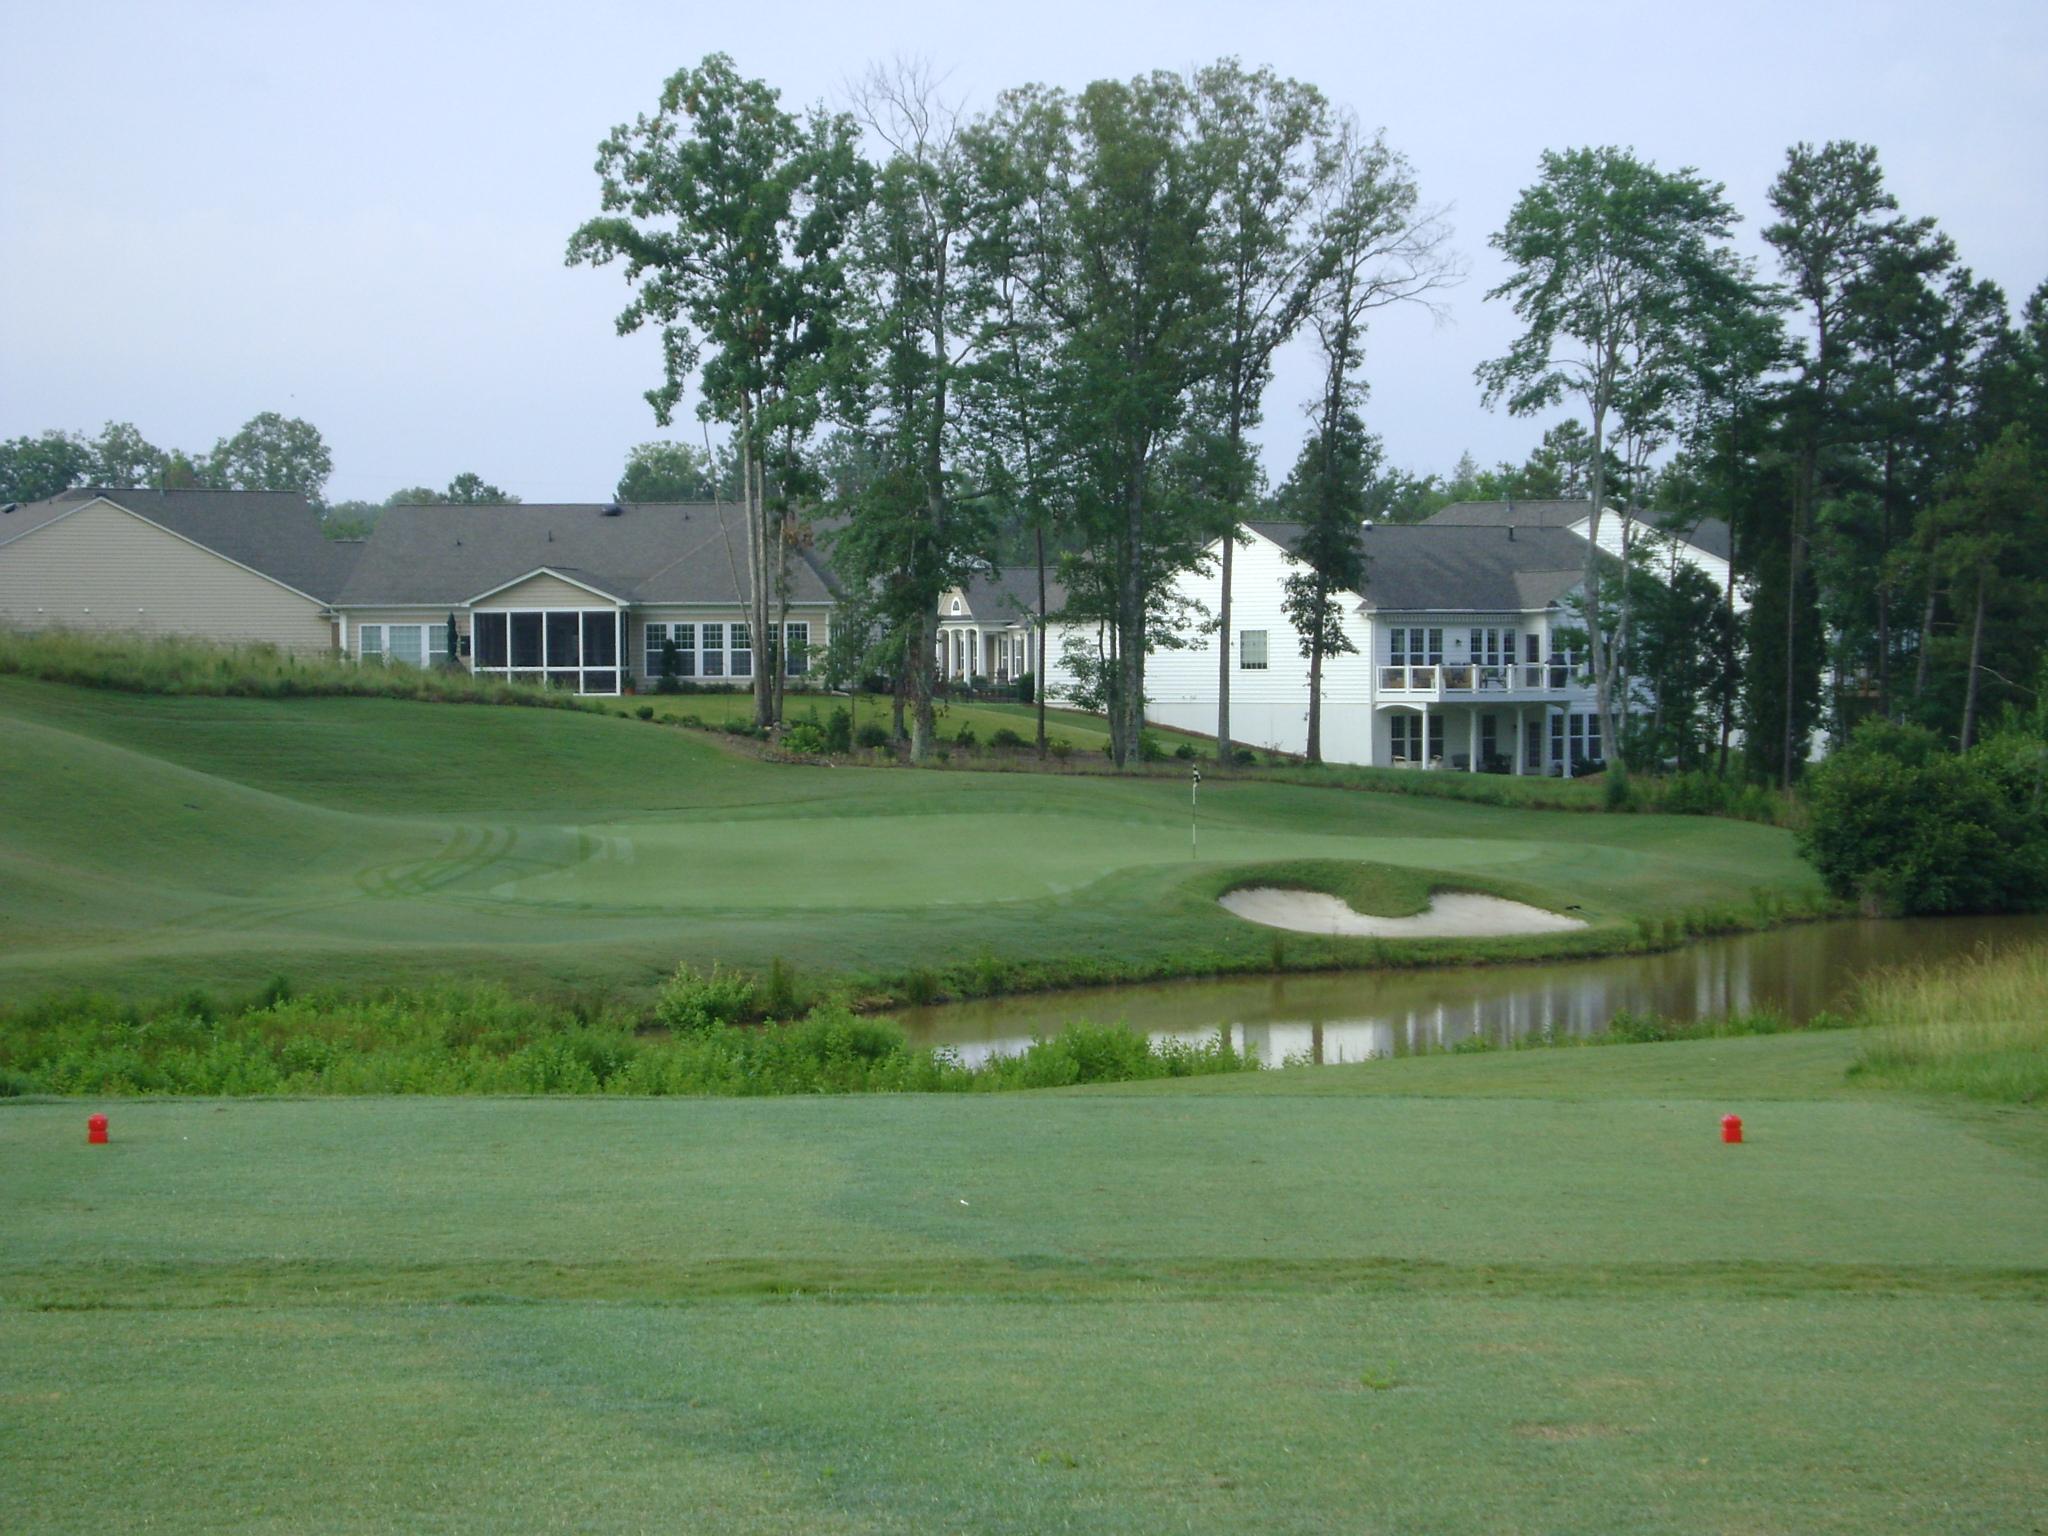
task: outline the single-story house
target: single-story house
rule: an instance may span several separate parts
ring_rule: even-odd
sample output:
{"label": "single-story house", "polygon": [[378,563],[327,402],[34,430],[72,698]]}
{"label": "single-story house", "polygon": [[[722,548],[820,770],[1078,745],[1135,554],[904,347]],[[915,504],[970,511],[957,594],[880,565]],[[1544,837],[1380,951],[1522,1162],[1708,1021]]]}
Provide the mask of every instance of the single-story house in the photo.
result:
{"label": "single-story house", "polygon": [[79,489],[41,502],[0,506],[0,621],[28,628],[62,627],[95,632],[119,631],[235,642],[266,642],[299,654],[329,653],[340,644],[335,601],[362,547],[323,538],[318,514],[302,496],[279,493]]}

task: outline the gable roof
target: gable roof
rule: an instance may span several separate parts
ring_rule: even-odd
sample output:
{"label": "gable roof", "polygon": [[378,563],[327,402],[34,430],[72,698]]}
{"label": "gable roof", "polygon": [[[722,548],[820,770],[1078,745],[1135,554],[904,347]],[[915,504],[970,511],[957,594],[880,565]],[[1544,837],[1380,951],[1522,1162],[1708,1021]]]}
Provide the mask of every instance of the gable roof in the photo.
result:
{"label": "gable roof", "polygon": [[[986,623],[1016,623],[1035,619],[1038,608],[1038,574],[1036,564],[1019,566],[996,573],[982,570],[957,588],[963,600],[963,614],[951,614],[949,601],[942,600],[941,620],[971,619]],[[1064,607],[1067,592],[1049,568],[1046,579],[1046,604],[1048,615],[1058,615]]]}
{"label": "gable roof", "polygon": [[[1564,526],[1506,527],[1427,523],[1372,525],[1360,538],[1368,561],[1363,597],[1369,606],[1386,611],[1522,612],[1543,609],[1582,584],[1587,543]],[[1292,553],[1303,531],[1299,523],[1255,522],[1246,526]]]}
{"label": "gable roof", "polygon": [[[1424,521],[1429,525],[1544,527],[1569,528],[1589,517],[1591,504],[1587,498],[1560,500],[1462,502],[1449,504]],[[1647,510],[1639,521],[1725,561],[1732,557],[1732,538],[1728,523],[1708,516],[1692,516]],[[1620,510],[1609,508],[1617,516]]]}
{"label": "gable roof", "polygon": [[334,599],[363,549],[359,543],[329,540],[322,534],[319,514],[302,494],[281,492],[198,490],[95,489],[75,488],[47,501],[24,506],[0,517],[0,543],[6,543],[104,500],[303,595],[325,602]]}
{"label": "gable roof", "polygon": [[[746,604],[748,553],[745,509],[737,505],[629,503],[523,504],[393,506],[381,515],[337,600],[344,607],[459,605],[546,569],[634,604]],[[827,603],[833,597],[822,563],[812,550],[798,550],[791,559],[792,603]]]}

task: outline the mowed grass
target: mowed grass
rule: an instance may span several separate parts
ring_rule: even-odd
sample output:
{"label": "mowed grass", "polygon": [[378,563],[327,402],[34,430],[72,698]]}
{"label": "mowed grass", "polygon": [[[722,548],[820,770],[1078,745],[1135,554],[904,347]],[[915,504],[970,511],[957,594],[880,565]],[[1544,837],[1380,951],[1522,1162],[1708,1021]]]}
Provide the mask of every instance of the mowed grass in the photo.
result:
{"label": "mowed grass", "polygon": [[[971,1100],[154,1102],[113,1104],[113,1144],[85,1146],[82,1104],[12,1104],[0,1125],[0,1529],[83,1529],[242,1530],[1623,1532],[2025,1530],[2048,1502],[2048,1146],[2037,1111],[1955,1111],[1861,1088],[1846,1073],[1857,1042],[1837,1034],[1376,1063],[1139,1091],[1118,1087]],[[1744,1146],[1719,1144],[1720,1114],[1746,1117]]]}
{"label": "mowed grass", "polygon": [[642,994],[681,960],[765,969],[777,957],[809,977],[893,977],[921,967],[1038,965],[1044,979],[1242,969],[1272,963],[1276,937],[1215,907],[1218,885],[1259,864],[1312,859],[1364,862],[1584,912],[1583,935],[1431,947],[1289,936],[1287,964],[1351,964],[1591,953],[1634,942],[1639,923],[1716,910],[1773,912],[1821,902],[1818,884],[1779,829],[1696,817],[1594,816],[1236,780],[1203,785],[1198,859],[1190,858],[1188,790],[1182,781],[766,764],[709,736],[607,715],[346,698],[275,699],[137,695],[0,677],[0,776],[9,787],[0,850],[0,998],[80,987],[131,993],[259,985],[281,971],[302,987],[465,977]]}

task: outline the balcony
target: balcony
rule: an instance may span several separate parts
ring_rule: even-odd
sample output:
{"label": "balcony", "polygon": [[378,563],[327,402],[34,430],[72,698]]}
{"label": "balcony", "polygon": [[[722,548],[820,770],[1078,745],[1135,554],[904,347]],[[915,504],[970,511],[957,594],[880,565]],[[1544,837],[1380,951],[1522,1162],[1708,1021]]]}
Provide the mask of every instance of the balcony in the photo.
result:
{"label": "balcony", "polygon": [[1570,658],[1555,658],[1548,662],[1518,663],[1474,666],[1469,664],[1381,666],[1378,670],[1378,692],[1418,701],[1496,698],[1507,700],[1560,696],[1576,689],[1576,666]]}

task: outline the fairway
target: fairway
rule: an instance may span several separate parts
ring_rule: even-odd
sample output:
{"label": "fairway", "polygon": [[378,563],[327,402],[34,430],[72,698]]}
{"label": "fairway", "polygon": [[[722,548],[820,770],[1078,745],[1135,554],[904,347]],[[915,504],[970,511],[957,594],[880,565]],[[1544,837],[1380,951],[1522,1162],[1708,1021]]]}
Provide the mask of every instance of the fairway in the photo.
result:
{"label": "fairway", "polygon": [[[104,1529],[92,1490],[118,1486],[128,1524],[164,1530],[1200,1531],[1687,1532],[2025,1529],[2047,1502],[2048,1151],[2035,1113],[1997,1118],[1848,1088],[1853,1038],[1838,1034],[1451,1058],[1016,1096],[674,1101],[246,1101],[115,1104],[112,1146],[84,1146],[81,1104],[0,1108],[0,1528]],[[1734,1108],[1750,1122],[1744,1147],[1719,1144],[1717,1117]]]}
{"label": "fairway", "polygon": [[[716,736],[610,715],[343,698],[282,700],[130,695],[0,679],[0,768],[10,792],[0,833],[0,991],[13,996],[80,987],[126,992],[260,984],[281,971],[302,987],[460,977],[644,991],[682,960],[765,968],[777,958],[813,976],[875,977],[977,961],[1117,966],[1133,974],[1261,966],[1273,955],[1274,936],[1215,907],[1216,879],[1272,861],[1320,859],[1396,866],[1560,909],[1579,907],[1590,928],[1556,941],[1495,941],[1490,954],[1573,953],[1629,940],[1637,920],[1814,900],[1818,887],[1782,830],[1723,820],[1531,810],[1214,777],[1202,787],[1199,858],[1191,857],[1188,786],[1176,780],[763,763]],[[1363,963],[1379,954],[1361,941],[1289,937],[1296,963]]]}

